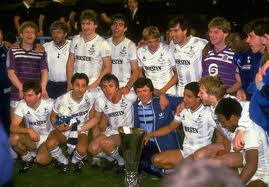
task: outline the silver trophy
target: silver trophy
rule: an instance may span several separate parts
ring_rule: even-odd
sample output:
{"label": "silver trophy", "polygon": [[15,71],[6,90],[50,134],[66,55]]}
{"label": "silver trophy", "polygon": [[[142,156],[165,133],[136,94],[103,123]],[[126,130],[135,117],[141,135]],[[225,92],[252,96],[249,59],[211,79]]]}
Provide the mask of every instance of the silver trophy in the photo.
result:
{"label": "silver trophy", "polygon": [[145,130],[139,128],[119,127],[118,130],[120,134],[123,153],[123,157],[125,162],[125,179],[124,179],[126,187],[139,187],[138,176],[138,169],[143,142],[144,136],[146,134]]}

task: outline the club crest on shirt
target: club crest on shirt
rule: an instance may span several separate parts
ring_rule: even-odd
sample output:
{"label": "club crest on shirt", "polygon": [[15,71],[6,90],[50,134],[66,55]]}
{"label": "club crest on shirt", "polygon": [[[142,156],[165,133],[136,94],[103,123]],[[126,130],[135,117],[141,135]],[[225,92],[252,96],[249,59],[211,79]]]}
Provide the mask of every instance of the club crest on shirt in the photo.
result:
{"label": "club crest on shirt", "polygon": [[44,113],[47,113],[45,114],[49,113],[49,110],[47,108],[44,108]]}
{"label": "club crest on shirt", "polygon": [[95,52],[95,48],[94,44],[93,44],[88,51],[90,55],[93,55]]}
{"label": "club crest on shirt", "polygon": [[125,47],[124,45],[120,52],[120,56],[122,56],[123,57],[127,55],[126,45]]}
{"label": "club crest on shirt", "polygon": [[158,61],[160,62],[164,62],[165,60],[163,57],[163,53],[161,53],[159,58]]}
{"label": "club crest on shirt", "polygon": [[121,101],[120,107],[121,106],[122,107],[126,107],[127,105],[127,104],[123,98]]}
{"label": "club crest on shirt", "polygon": [[226,54],[225,55],[224,54],[222,58],[223,60],[224,61],[228,61],[228,55]]}
{"label": "club crest on shirt", "polygon": [[26,114],[26,116],[31,116],[31,113],[28,111]]}
{"label": "club crest on shirt", "polygon": [[142,58],[142,61],[146,61],[146,57],[144,55]]}

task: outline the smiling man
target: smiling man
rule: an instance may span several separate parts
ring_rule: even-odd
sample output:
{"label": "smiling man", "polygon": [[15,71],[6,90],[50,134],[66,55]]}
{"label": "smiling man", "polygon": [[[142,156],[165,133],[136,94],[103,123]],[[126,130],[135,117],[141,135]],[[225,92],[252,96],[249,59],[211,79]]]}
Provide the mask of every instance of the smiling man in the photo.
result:
{"label": "smiling man", "polygon": [[68,59],[66,68],[67,76],[68,89],[72,88],[71,87],[71,78],[74,73],[84,73],[88,76],[89,80],[89,89],[98,87],[101,79],[104,75],[111,72],[112,65],[111,64],[111,48],[107,41],[95,32],[98,25],[98,16],[95,11],[87,9],[83,11],[80,18],[81,22],[81,26],[82,30],[80,34],[74,37],[71,43],[70,49],[70,53]]}
{"label": "smiling man", "polygon": [[[49,150],[52,157],[57,160],[57,164],[59,168],[61,173],[65,174],[67,170],[68,160],[62,152],[59,145],[67,142],[68,148],[69,146],[68,153],[71,157],[71,161],[75,173],[80,173],[83,162],[81,161],[87,156],[88,138],[88,130],[78,134],[78,131],[89,118],[89,114],[94,104],[95,99],[98,97],[94,91],[88,91],[87,93],[89,80],[86,74],[82,73],[75,73],[72,78],[71,81],[72,90],[61,96],[56,99],[50,119],[51,123],[55,129],[51,132],[46,142],[47,148]],[[74,123],[72,119],[68,125],[62,122],[56,126],[56,122],[58,118],[64,115],[62,112],[62,107],[67,108],[69,112],[68,116],[75,119]],[[73,147],[75,149],[73,152]]]}
{"label": "smiling man", "polygon": [[176,88],[176,84],[178,79],[177,77],[177,73],[175,65],[175,61],[171,50],[169,46],[160,42],[160,33],[158,28],[154,26],[148,26],[143,31],[143,39],[146,44],[138,49],[137,52],[138,59],[141,76],[143,75],[151,80],[153,84],[154,88],[158,90],[159,94],[165,94],[165,93],[173,95],[177,95]]}

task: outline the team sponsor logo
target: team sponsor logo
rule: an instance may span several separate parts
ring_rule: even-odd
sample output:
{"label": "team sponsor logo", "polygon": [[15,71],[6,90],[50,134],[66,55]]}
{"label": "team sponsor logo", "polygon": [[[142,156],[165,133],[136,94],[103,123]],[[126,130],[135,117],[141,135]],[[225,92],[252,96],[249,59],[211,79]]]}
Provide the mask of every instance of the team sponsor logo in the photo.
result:
{"label": "team sponsor logo", "polygon": [[184,126],[184,130],[187,132],[192,133],[198,133],[198,129],[197,128],[189,127]]}
{"label": "team sponsor logo", "polygon": [[126,57],[127,53],[126,46],[125,46],[121,49],[120,54],[120,56],[124,57],[125,55]]}
{"label": "team sponsor logo", "polygon": [[124,115],[124,111],[118,111],[116,112],[108,113],[108,116],[111,117],[116,117]]}
{"label": "team sponsor logo", "polygon": [[33,126],[45,124],[47,122],[45,121],[37,121],[35,122],[29,122],[29,125]]}
{"label": "team sponsor logo", "polygon": [[186,65],[186,66],[190,65],[190,61],[189,60],[185,60],[175,59],[176,64],[182,65]]}
{"label": "team sponsor logo", "polygon": [[92,59],[92,57],[85,56],[81,56],[77,55],[75,56],[76,60],[85,61],[91,61]]}
{"label": "team sponsor logo", "polygon": [[90,55],[93,55],[95,52],[95,48],[94,44],[93,44],[88,51]]}
{"label": "team sponsor logo", "polygon": [[150,71],[156,72],[157,71],[161,71],[162,67],[161,69],[161,66],[144,66],[145,70]]}
{"label": "team sponsor logo", "polygon": [[80,112],[79,112],[72,115],[72,117],[82,116],[88,113],[88,110]]}
{"label": "team sponsor logo", "polygon": [[165,114],[166,113],[162,112],[158,114],[159,118],[159,119],[163,119]]}
{"label": "team sponsor logo", "polygon": [[123,60],[121,59],[113,59],[112,62],[112,64],[123,64]]}
{"label": "team sponsor logo", "polygon": [[208,72],[210,76],[214,76],[218,75],[218,65],[214,63],[213,63],[211,64],[210,64],[208,68]]}

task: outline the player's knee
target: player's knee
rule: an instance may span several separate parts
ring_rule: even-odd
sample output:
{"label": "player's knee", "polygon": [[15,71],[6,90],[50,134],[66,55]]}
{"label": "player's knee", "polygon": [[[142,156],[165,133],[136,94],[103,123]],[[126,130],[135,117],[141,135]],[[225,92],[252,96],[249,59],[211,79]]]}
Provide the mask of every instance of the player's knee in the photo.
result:
{"label": "player's knee", "polygon": [[93,143],[91,143],[88,147],[88,152],[92,154],[93,155],[97,154],[98,149],[98,145]]}
{"label": "player's knee", "polygon": [[37,155],[36,158],[36,162],[41,165],[46,165],[50,163],[51,159],[49,157],[42,155]]}
{"label": "player's knee", "polygon": [[76,149],[79,154],[82,155],[86,155],[88,150],[87,149],[87,145],[77,145]]}
{"label": "player's knee", "polygon": [[10,135],[9,139],[12,146],[17,146],[20,138],[18,134],[13,134],[11,135]]}
{"label": "player's knee", "polygon": [[50,150],[55,149],[53,148],[57,147],[57,145],[58,145],[56,141],[52,139],[47,139],[46,144],[47,149]]}
{"label": "player's knee", "polygon": [[114,145],[113,142],[112,142],[107,139],[103,139],[100,143],[103,150],[108,151],[112,149],[113,149]]}
{"label": "player's knee", "polygon": [[158,166],[163,165],[163,159],[158,155],[156,154],[151,157],[151,161],[154,166]]}

